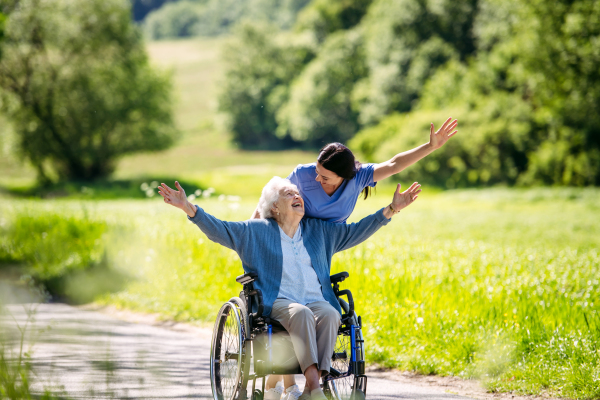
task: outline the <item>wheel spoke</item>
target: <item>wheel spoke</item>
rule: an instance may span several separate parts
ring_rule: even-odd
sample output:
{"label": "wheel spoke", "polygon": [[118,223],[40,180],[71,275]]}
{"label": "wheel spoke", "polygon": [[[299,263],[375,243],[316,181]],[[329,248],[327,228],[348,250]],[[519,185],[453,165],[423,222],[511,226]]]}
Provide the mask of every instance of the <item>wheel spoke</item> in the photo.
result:
{"label": "wheel spoke", "polygon": [[[349,371],[351,360],[351,340],[350,336],[344,335],[338,335],[334,351],[334,353],[341,356],[335,357],[332,361],[332,367],[341,373],[344,374]],[[336,400],[350,400],[355,380],[355,376],[353,374],[343,378],[336,379],[330,382],[332,393]],[[345,357],[340,355],[345,353]]]}
{"label": "wheel spoke", "polygon": [[232,400],[237,391],[240,378],[241,367],[240,362],[240,342],[242,339],[242,332],[240,323],[239,314],[236,307],[232,307],[228,302],[221,310],[219,314],[220,319],[216,327],[217,331],[213,351],[214,366],[212,366],[214,373],[213,381],[215,393],[218,400]]}

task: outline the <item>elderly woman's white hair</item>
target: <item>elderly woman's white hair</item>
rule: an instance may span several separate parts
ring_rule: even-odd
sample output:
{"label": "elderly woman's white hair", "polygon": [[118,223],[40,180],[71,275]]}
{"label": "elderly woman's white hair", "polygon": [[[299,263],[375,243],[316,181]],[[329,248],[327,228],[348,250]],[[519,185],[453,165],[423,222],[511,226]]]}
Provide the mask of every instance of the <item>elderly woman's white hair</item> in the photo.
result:
{"label": "elderly woman's white hair", "polygon": [[258,208],[261,218],[273,218],[272,207],[274,203],[276,203],[279,198],[281,190],[285,188],[291,188],[298,190],[296,185],[293,184],[290,180],[276,176],[275,176],[264,187],[258,204]]}

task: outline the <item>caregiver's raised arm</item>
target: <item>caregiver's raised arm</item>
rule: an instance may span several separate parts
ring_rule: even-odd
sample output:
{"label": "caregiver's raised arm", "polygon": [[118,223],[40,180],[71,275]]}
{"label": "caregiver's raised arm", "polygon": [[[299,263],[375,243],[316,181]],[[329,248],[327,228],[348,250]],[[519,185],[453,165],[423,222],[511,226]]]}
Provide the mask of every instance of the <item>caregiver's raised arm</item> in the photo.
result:
{"label": "caregiver's raised arm", "polygon": [[188,201],[184,190],[176,180],[175,185],[178,190],[172,189],[164,183],[163,183],[158,187],[159,193],[163,198],[165,203],[169,204],[182,210],[190,217],[193,218],[196,213],[196,207]]}
{"label": "caregiver's raised arm", "polygon": [[373,181],[378,182],[400,172],[409,166],[414,164],[434,151],[440,148],[447,142],[450,137],[454,136],[457,132],[458,121],[448,118],[436,132],[432,122],[430,126],[430,141],[413,149],[397,154],[389,160],[375,165],[373,176]]}

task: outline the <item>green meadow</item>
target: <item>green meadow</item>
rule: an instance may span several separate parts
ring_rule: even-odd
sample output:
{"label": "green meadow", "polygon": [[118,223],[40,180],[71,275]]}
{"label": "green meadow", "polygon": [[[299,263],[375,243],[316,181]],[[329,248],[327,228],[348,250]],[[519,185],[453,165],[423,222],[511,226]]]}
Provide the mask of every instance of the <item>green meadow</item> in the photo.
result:
{"label": "green meadow", "polygon": [[[352,290],[365,327],[368,361],[404,370],[481,379],[490,390],[585,399],[600,399],[600,190],[557,188],[510,189],[500,188],[444,191],[425,186],[420,198],[368,241],[334,257],[333,272],[348,271],[351,277],[343,284]],[[154,64],[171,70],[178,95],[176,121],[183,135],[176,146],[163,152],[128,156],[120,161],[113,179],[128,183],[140,199],[97,200],[115,188],[72,186],[66,198],[39,199],[14,197],[33,184],[34,171],[12,154],[10,132],[3,122],[0,186],[0,273],[27,281],[35,280],[71,302],[97,302],[161,315],[165,318],[211,325],[219,306],[241,290],[234,278],[244,272],[235,253],[209,241],[181,212],[162,203],[152,185],[164,181],[181,180],[200,206],[221,219],[242,220],[252,215],[262,187],[272,175],[286,176],[297,163],[314,161],[315,153],[299,151],[251,152],[234,149],[219,124],[215,101],[222,70],[218,53],[224,38],[150,43],[149,52]],[[380,185],[372,199],[360,200],[351,220],[355,221],[389,204],[394,185]]]}
{"label": "green meadow", "polygon": [[[351,277],[344,285],[353,291],[365,327],[369,360],[385,366],[431,374],[481,378],[491,390],[543,393],[573,398],[599,398],[600,283],[600,190],[542,189],[519,190],[496,189],[437,192],[425,189],[420,199],[362,245],[334,256],[333,271],[348,271]],[[209,241],[196,227],[187,221],[183,213],[156,200],[100,201],[45,200],[20,201],[4,200],[0,204],[3,232],[0,258],[25,262],[33,275],[64,274],[90,264],[106,264],[126,281],[115,292],[95,297],[98,302],[140,311],[159,313],[166,318],[210,324],[220,305],[241,290],[234,277],[244,272],[235,253]],[[253,211],[256,199],[243,200],[222,196],[199,197],[198,204],[221,219],[244,220]],[[71,297],[91,289],[99,279],[93,267],[91,274],[80,276],[70,273],[64,288]],[[353,221],[389,203],[391,188],[382,186],[374,198],[359,202]]]}

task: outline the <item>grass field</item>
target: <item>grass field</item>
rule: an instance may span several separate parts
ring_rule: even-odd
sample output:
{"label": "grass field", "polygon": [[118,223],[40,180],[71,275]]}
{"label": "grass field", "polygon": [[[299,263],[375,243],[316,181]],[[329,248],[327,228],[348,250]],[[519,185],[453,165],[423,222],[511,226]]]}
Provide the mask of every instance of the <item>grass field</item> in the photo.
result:
{"label": "grass field", "polygon": [[[351,279],[343,285],[352,289],[364,322],[369,361],[428,374],[444,374],[483,378],[491,390],[513,390],[524,393],[543,393],[574,398],[600,398],[600,353],[596,347],[600,340],[600,223],[600,190],[543,189],[519,190],[497,189],[455,191],[439,193],[425,190],[416,204],[394,217],[394,221],[365,243],[334,257],[333,271],[348,270]],[[101,302],[143,311],[157,312],[171,319],[211,323],[220,304],[241,290],[233,278],[242,273],[240,261],[233,252],[211,242],[177,210],[157,201],[4,201],[0,203],[3,230],[10,232],[15,222],[28,218],[47,220],[60,216],[66,220],[81,219],[89,225],[89,233],[81,232],[79,237],[98,235],[98,225],[109,229],[92,247],[71,249],[73,259],[84,259],[104,251],[105,262],[130,278],[124,290],[100,298]],[[213,198],[200,200],[199,205],[222,219],[244,219],[253,211],[255,200],[232,201]],[[374,198],[360,202],[353,217],[354,221],[389,202],[390,188],[382,187]],[[55,242],[51,231],[32,233],[31,243]],[[11,249],[10,240],[4,240],[1,249]]]}
{"label": "grass field", "polygon": [[[544,394],[585,399],[600,399],[600,247],[600,189],[491,189],[442,192],[426,187],[420,199],[364,244],[334,257],[334,272],[347,270],[351,278],[343,284],[352,289],[364,322],[369,360],[388,366],[421,372],[483,378],[491,390]],[[70,298],[86,302],[96,293],[112,289],[114,294],[102,296],[99,301],[142,311],[158,312],[166,318],[210,324],[220,304],[241,290],[233,279],[243,271],[236,254],[208,241],[180,212],[161,203],[154,191],[151,200],[17,200],[5,194],[0,199],[0,275],[28,275]],[[253,211],[263,184],[273,175],[286,176],[296,164],[314,161],[315,153],[295,151],[277,152],[244,152],[229,145],[229,136],[220,128],[215,99],[222,70],[218,52],[225,38],[149,43],[149,55],[156,66],[172,70],[177,97],[175,120],[183,135],[175,147],[164,152],[127,156],[119,162],[114,178],[124,182],[123,193],[144,189],[159,177],[178,178],[193,187],[215,187],[217,196],[199,199],[200,206],[222,219],[245,220]],[[0,187],[33,186],[35,172],[14,153],[14,138],[6,121],[0,118]],[[379,185],[376,197],[359,203],[351,219],[355,220],[389,203],[392,187]],[[218,194],[241,196],[241,201],[223,197]]]}

